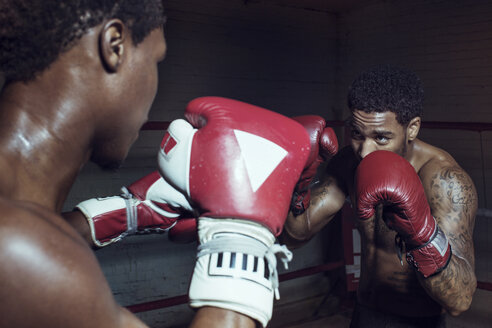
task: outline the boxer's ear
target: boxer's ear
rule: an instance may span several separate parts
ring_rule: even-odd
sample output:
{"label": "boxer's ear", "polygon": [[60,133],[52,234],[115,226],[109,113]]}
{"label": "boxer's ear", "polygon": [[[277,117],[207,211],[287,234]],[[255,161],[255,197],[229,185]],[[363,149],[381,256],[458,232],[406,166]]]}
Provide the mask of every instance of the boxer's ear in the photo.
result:
{"label": "boxer's ear", "polygon": [[409,141],[413,141],[417,136],[419,132],[421,124],[421,118],[419,117],[415,117],[408,123],[407,128],[407,138]]}
{"label": "boxer's ear", "polygon": [[122,21],[118,19],[111,19],[104,25],[99,37],[99,45],[100,53],[103,64],[108,71],[113,72],[117,71],[124,59],[124,43],[128,33],[126,27]]}

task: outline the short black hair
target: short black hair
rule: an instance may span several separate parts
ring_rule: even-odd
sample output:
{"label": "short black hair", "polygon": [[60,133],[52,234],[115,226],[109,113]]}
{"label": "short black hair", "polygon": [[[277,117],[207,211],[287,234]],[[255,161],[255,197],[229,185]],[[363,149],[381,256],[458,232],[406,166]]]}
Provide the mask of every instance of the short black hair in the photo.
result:
{"label": "short black hair", "polygon": [[415,73],[405,68],[388,65],[383,65],[372,68],[360,74],[353,82],[348,93],[348,106],[351,111],[360,110],[368,113],[375,112],[383,112],[390,111],[395,113],[397,121],[402,125],[406,125],[414,118],[418,116],[422,118],[423,112],[423,103],[424,93],[421,81]]}
{"label": "short black hair", "polygon": [[6,84],[13,81],[28,81],[55,61],[61,53],[68,50],[91,28],[101,23],[107,19],[118,18],[129,28],[135,46],[142,41],[153,30],[163,25],[165,20],[162,0],[1,0],[0,7],[0,71],[4,76]]}

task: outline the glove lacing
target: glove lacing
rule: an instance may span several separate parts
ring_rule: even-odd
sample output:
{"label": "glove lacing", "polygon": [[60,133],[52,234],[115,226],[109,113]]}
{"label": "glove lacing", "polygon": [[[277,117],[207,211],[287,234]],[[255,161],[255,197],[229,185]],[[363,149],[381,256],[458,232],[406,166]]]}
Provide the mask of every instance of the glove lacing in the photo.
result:
{"label": "glove lacing", "polygon": [[[157,227],[153,228],[146,228],[139,230],[138,227],[138,209],[137,207],[140,201],[133,196],[125,186],[121,188],[122,193],[121,196],[125,201],[126,209],[127,227],[127,231],[121,235],[120,239],[127,235],[141,234],[156,233],[163,233],[168,231],[176,225],[177,221],[173,222],[169,227],[165,229]],[[158,209],[148,205],[153,211],[159,212]]]}

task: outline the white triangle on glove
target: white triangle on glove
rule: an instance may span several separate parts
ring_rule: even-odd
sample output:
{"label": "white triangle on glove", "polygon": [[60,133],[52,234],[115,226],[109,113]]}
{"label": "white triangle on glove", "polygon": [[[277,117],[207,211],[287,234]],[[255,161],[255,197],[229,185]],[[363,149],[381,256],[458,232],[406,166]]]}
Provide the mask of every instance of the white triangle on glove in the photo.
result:
{"label": "white triangle on glove", "polygon": [[257,191],[288,153],[286,150],[269,140],[250,133],[238,130],[234,130],[235,135],[238,142],[252,188],[254,193]]}

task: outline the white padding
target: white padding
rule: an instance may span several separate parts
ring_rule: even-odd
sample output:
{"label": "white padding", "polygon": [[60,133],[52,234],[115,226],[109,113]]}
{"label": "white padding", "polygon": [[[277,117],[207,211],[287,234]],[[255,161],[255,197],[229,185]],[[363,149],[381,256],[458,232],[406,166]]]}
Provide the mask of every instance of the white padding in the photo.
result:
{"label": "white padding", "polygon": [[158,157],[159,170],[162,176],[179,190],[185,193],[188,197],[190,196],[189,181],[189,169],[192,143],[193,137],[197,130],[193,128],[191,124],[182,119],[173,120],[168,128],[168,132],[177,144],[166,154],[162,148],[159,150]]}
{"label": "white padding", "polygon": [[161,203],[166,203],[175,208],[183,208],[191,212],[192,208],[185,196],[180,192],[173,187],[166,181],[161,177],[156,182],[152,184],[148,190],[146,195],[146,199],[145,203],[155,211],[162,214],[164,216],[170,217],[174,217],[179,216],[175,213],[171,213],[164,211],[158,207],[152,204],[150,200]]}
{"label": "white padding", "polygon": [[87,217],[93,218],[109,212],[121,209],[126,209],[126,205],[125,201],[122,197],[118,196],[109,196],[111,197],[98,198],[94,198],[83,201],[75,206]]}
{"label": "white padding", "polygon": [[232,310],[246,315],[258,321],[265,327],[271,319],[273,306],[275,287],[271,277],[276,278],[276,262],[274,267],[269,267],[266,257],[267,253],[271,253],[275,239],[273,235],[266,227],[253,222],[244,220],[222,219],[200,218],[198,222],[198,233],[201,246],[213,244],[204,254],[200,252],[196,263],[189,290],[190,306],[196,308],[207,306],[212,306]]}

